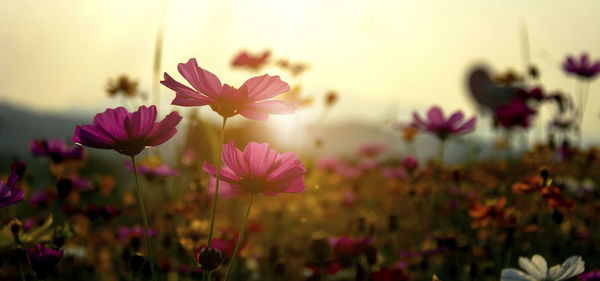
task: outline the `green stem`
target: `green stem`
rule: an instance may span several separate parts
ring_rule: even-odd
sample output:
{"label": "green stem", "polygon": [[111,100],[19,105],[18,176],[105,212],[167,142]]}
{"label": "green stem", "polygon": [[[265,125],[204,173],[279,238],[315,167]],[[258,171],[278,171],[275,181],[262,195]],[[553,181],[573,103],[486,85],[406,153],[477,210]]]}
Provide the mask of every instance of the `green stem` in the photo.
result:
{"label": "green stem", "polygon": [[218,196],[220,177],[222,162],[222,154],[224,138],[224,134],[226,122],[227,118],[223,118],[222,129],[221,127],[219,146],[218,151],[218,161],[216,166],[217,168],[217,173],[215,187],[215,191],[211,215],[211,222],[209,230],[207,246],[209,249],[211,246],[212,238],[214,226]]}
{"label": "green stem", "polygon": [[146,246],[148,253],[148,259],[150,264],[151,272],[151,280],[156,280],[154,265],[154,259],[151,244],[148,228],[148,224],[144,206],[143,197],[142,191],[139,184],[138,175],[136,166],[134,156],[131,156],[132,164],[135,177],[136,188],[136,192],[138,197],[138,202],[142,216],[145,234],[145,240]]}
{"label": "green stem", "polygon": [[250,211],[254,195],[254,193],[250,194],[250,198],[247,210],[243,221],[242,224],[239,237],[235,247],[233,255],[230,262],[228,266],[227,273],[225,279],[225,281],[229,281],[235,260],[236,257],[239,250],[239,248],[244,238],[245,230],[247,221]]}
{"label": "green stem", "polygon": [[[209,232],[208,237],[207,248],[211,247],[212,240],[216,213],[217,204],[219,187],[222,162],[222,154],[224,138],[224,135],[227,118],[224,117],[223,120],[220,135],[218,151],[217,171],[215,187],[211,216]],[[206,274],[203,274],[202,281],[210,280],[211,274],[212,276],[212,271],[210,271]]]}
{"label": "green stem", "polygon": [[23,270],[21,261],[20,257],[16,259],[18,260],[18,266],[20,274],[20,277],[21,281],[25,281],[25,275]]}
{"label": "green stem", "polygon": [[441,139],[441,144],[440,146],[438,158],[440,163],[440,166],[443,166],[444,162],[444,157],[445,151],[446,141],[444,138],[442,141]]}

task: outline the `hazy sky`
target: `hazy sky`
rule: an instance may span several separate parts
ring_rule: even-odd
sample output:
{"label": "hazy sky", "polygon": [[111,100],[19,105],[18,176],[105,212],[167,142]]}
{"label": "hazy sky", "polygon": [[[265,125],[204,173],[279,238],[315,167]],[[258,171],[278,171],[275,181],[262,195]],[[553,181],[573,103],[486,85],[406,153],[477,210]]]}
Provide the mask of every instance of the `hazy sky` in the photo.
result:
{"label": "hazy sky", "polygon": [[[497,70],[522,67],[518,28],[526,21],[528,28],[533,61],[540,67],[543,85],[548,89],[573,90],[573,79],[565,77],[559,66],[566,54],[589,51],[595,59],[600,57],[600,0],[581,1],[547,0],[539,1],[507,0],[437,1],[279,0],[167,1],[132,0],[90,1],[20,1],[0,1],[0,100],[50,111],[76,110],[94,113],[119,104],[119,100],[110,100],[103,90],[108,79],[124,72],[138,78],[144,90],[150,91],[155,36],[165,10],[165,36],[162,68],[178,79],[177,64],[195,56],[201,66],[218,75],[223,81],[237,86],[254,74],[230,68],[231,57],[241,49],[259,51],[269,47],[276,57],[286,57],[311,63],[312,67],[302,79],[305,89],[319,98],[327,89],[336,89],[341,95],[341,101],[331,118],[359,117],[374,120],[382,119],[386,112],[393,108],[405,110],[422,109],[434,103],[442,105],[447,111],[461,109],[473,112],[464,91],[465,69],[475,61],[486,61]],[[586,127],[590,133],[599,129],[600,97],[596,93],[600,87],[597,80],[592,86],[586,114]],[[165,107],[174,95],[164,87],[161,93]],[[274,68],[269,70],[269,74],[283,74]]]}

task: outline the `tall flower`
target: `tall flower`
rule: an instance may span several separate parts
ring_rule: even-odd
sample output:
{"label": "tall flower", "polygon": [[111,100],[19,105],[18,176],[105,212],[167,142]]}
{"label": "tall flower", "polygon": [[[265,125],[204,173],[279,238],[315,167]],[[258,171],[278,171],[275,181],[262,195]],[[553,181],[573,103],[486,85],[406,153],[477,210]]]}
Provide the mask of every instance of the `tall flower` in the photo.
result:
{"label": "tall flower", "polygon": [[140,106],[137,112],[129,113],[124,107],[120,107],[113,109],[108,109],[104,112],[96,115],[92,124],[76,126],[76,130],[72,138],[73,141],[79,144],[90,147],[104,149],[113,149],[120,153],[131,157],[136,155],[146,147],[159,145],[167,141],[177,132],[176,125],[181,121],[182,117],[176,112],[172,112],[165,117],[162,121],[156,123],[157,111],[156,107],[153,105],[149,107]]}
{"label": "tall flower", "polygon": [[20,176],[17,171],[18,167],[17,165],[13,165],[11,172],[5,184],[1,179],[0,182],[0,209],[4,208],[19,202],[24,199],[24,190],[15,188],[15,185]]}
{"label": "tall flower", "polygon": [[550,268],[548,268],[546,260],[541,255],[535,255],[530,259],[523,257],[519,257],[519,265],[526,272],[512,268],[502,270],[501,275],[501,281],[557,281],[566,280],[581,274],[584,270],[585,263],[580,256],[572,256],[560,265],[555,265]]}
{"label": "tall flower", "polygon": [[587,53],[582,53],[579,58],[568,55],[563,64],[563,70],[569,74],[575,75],[583,79],[593,79],[600,71],[600,60],[594,61],[596,62],[591,62]]}
{"label": "tall flower", "polygon": [[[296,193],[304,191],[305,187],[303,180],[303,176],[306,170],[302,164],[298,159],[295,153],[289,152],[281,154],[271,148],[266,143],[260,144],[253,142],[248,143],[242,152],[235,147],[234,142],[223,145],[223,161],[225,164],[219,172],[224,182],[227,183],[226,187],[236,192],[241,193],[245,192],[250,194],[250,199],[241,228],[240,234],[230,263],[228,267],[225,279],[226,281],[230,278],[234,262],[244,237],[245,230],[254,195],[260,193],[269,196],[274,196],[280,193]],[[214,177],[217,177],[218,169],[211,164],[205,163],[203,169]]]}
{"label": "tall flower", "polygon": [[[296,193],[304,191],[305,187],[303,180],[303,176],[306,170],[294,152],[288,152],[281,154],[271,148],[266,143],[260,144],[253,142],[248,143],[243,151],[235,148],[234,143],[230,143],[223,145],[223,161],[225,165],[221,170],[222,180],[227,183],[226,188],[229,188],[238,193],[246,192],[253,194],[260,193],[270,196],[274,196],[280,193]],[[215,178],[217,172],[215,167],[209,163],[205,163],[203,169]]]}
{"label": "tall flower", "polygon": [[270,114],[285,114],[294,113],[295,105],[277,100],[268,100],[290,90],[289,85],[276,76],[263,75],[250,78],[239,88],[235,88],[227,84],[222,84],[217,76],[197,65],[196,59],[192,58],[186,64],[180,63],[178,69],[181,75],[192,85],[193,89],[176,81],[165,72],[162,84],[177,93],[171,104],[182,106],[199,106],[208,105],[216,112],[225,118],[231,117],[239,114],[250,119],[262,121],[267,120]]}
{"label": "tall flower", "polygon": [[48,277],[54,272],[57,265],[59,261],[60,261],[64,254],[63,250],[56,250],[45,247],[43,244],[39,244],[34,247],[27,250],[31,262],[31,266],[35,272],[37,278],[44,279]]}
{"label": "tall flower", "polygon": [[[149,235],[148,224],[144,208],[143,195],[138,181],[137,170],[134,157],[146,147],[159,145],[165,142],[175,135],[177,131],[176,126],[183,118],[176,112],[172,112],[165,117],[162,121],[156,123],[157,111],[156,107],[153,105],[149,107],[140,106],[137,112],[129,113],[124,107],[119,107],[115,109],[107,109],[105,112],[97,114],[94,119],[94,123],[78,126],[72,138],[73,141],[79,144],[95,148],[106,149],[113,149],[122,154],[130,156],[135,176],[136,190],[138,197],[138,202],[144,225],[144,229],[147,238]],[[155,280],[153,256],[150,239],[146,239],[146,247],[148,252],[150,265],[152,276],[152,280]]]}
{"label": "tall flower", "polygon": [[475,129],[476,117],[473,117],[464,123],[464,114],[460,111],[454,112],[450,117],[446,119],[440,107],[434,105],[427,113],[427,119],[422,119],[415,111],[413,114],[413,121],[412,126],[417,129],[422,131],[436,135],[439,139],[444,140],[453,135],[457,135],[469,133]]}

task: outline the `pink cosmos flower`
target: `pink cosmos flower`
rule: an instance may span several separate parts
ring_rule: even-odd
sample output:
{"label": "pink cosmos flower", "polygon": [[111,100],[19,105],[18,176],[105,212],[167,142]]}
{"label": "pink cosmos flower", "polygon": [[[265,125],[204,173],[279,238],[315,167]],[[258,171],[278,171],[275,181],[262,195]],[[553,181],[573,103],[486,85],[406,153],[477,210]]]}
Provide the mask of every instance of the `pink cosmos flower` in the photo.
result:
{"label": "pink cosmos flower", "polygon": [[176,92],[176,96],[172,102],[173,105],[186,106],[199,106],[208,105],[216,112],[225,118],[231,117],[239,114],[247,118],[260,121],[266,121],[270,114],[286,114],[293,113],[296,108],[293,104],[278,100],[267,100],[290,90],[289,85],[276,76],[263,75],[254,77],[248,80],[238,89],[226,84],[222,84],[216,75],[198,66],[196,61],[193,57],[186,64],[180,63],[178,69],[181,75],[192,85],[193,89],[176,81],[165,72],[162,84]]}
{"label": "pink cosmos flower", "polygon": [[594,61],[596,62],[591,62],[587,53],[582,53],[579,59],[569,55],[563,63],[563,70],[569,74],[573,74],[583,79],[591,79],[595,77],[600,71],[600,60]]}
{"label": "pink cosmos flower", "polygon": [[130,113],[123,107],[119,107],[115,109],[108,109],[104,112],[96,115],[93,124],[89,124],[77,126],[74,134],[72,140],[78,144],[90,147],[104,149],[113,149],[122,154],[134,157],[146,147],[159,145],[167,141],[177,132],[176,125],[181,121],[182,117],[176,112],[172,112],[165,117],[161,122],[156,122],[157,112],[157,108],[153,105],[149,107],[141,106],[136,112]]}
{"label": "pink cosmos flower", "polygon": [[427,113],[427,120],[422,119],[415,111],[413,114],[413,121],[412,125],[415,129],[434,134],[442,140],[446,140],[449,136],[464,134],[475,130],[476,116],[463,123],[464,115],[461,111],[454,112],[447,120],[439,106],[433,106]]}
{"label": "pink cosmos flower", "polygon": [[234,59],[231,66],[238,67],[245,67],[251,69],[257,70],[263,66],[266,62],[270,55],[270,51],[266,50],[262,54],[258,55],[251,54],[245,51],[240,52]]}
{"label": "pink cosmos flower", "polygon": [[[223,161],[225,164],[221,170],[222,189],[230,189],[238,193],[244,192],[253,193],[261,193],[268,196],[274,196],[280,193],[296,193],[304,191],[305,187],[303,180],[303,176],[306,171],[303,165],[298,159],[295,153],[289,152],[281,154],[271,148],[265,143],[260,144],[253,142],[248,143],[242,152],[236,148],[233,143],[223,144]],[[206,172],[215,177],[217,173],[217,168],[210,164],[205,162],[203,167]]]}

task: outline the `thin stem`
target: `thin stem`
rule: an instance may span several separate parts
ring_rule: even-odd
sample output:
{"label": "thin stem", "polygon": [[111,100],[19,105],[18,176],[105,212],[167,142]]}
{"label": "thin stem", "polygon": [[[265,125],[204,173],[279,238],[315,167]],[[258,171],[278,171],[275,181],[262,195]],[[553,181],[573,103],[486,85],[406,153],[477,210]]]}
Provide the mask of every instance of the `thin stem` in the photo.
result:
{"label": "thin stem", "polygon": [[150,264],[151,272],[151,280],[155,280],[156,276],[154,266],[154,258],[152,250],[150,238],[148,228],[148,224],[144,206],[143,197],[142,191],[139,184],[138,175],[136,166],[134,156],[131,156],[132,164],[135,177],[136,188],[136,192],[138,196],[138,202],[142,216],[145,234],[145,242],[149,257],[148,258]]}
{"label": "thin stem", "polygon": [[226,122],[227,118],[223,118],[222,129],[221,127],[219,146],[218,151],[218,161],[216,166],[217,168],[217,173],[215,187],[215,192],[213,202],[211,217],[211,222],[209,230],[207,246],[209,249],[211,246],[212,239],[216,210],[217,202],[218,198],[218,194],[222,161],[222,150],[224,139],[224,134]]}
{"label": "thin stem", "polygon": [[443,166],[444,162],[444,156],[445,152],[446,140],[444,139],[441,140],[441,144],[440,146],[438,158],[440,163],[440,166]]}
{"label": "thin stem", "polygon": [[[224,135],[227,118],[224,117],[223,120],[221,129],[220,134],[218,150],[218,160],[216,165],[217,169],[216,181],[211,216],[209,232],[208,237],[207,248],[211,247],[212,240],[216,213],[217,204],[219,187],[221,170],[222,162],[222,154],[224,138]],[[210,271],[206,274],[203,274],[202,280],[205,281],[210,280],[211,274],[212,276],[212,271]]]}
{"label": "thin stem", "polygon": [[21,281],[25,281],[25,275],[23,270],[21,261],[20,257],[16,259],[18,260],[18,266],[20,274],[20,277]]}
{"label": "thin stem", "polygon": [[227,273],[225,279],[225,281],[229,281],[235,260],[236,257],[239,250],[239,248],[244,238],[245,230],[247,221],[250,211],[254,195],[254,193],[250,194],[250,198],[247,210],[243,221],[242,224],[239,237],[235,247],[233,255],[230,262],[228,266]]}
{"label": "thin stem", "polygon": [[580,87],[581,91],[580,96],[580,122],[579,126],[580,142],[580,147],[582,146],[583,136],[583,131],[584,115],[585,109],[589,95],[589,84],[587,80],[582,80],[580,83]]}

